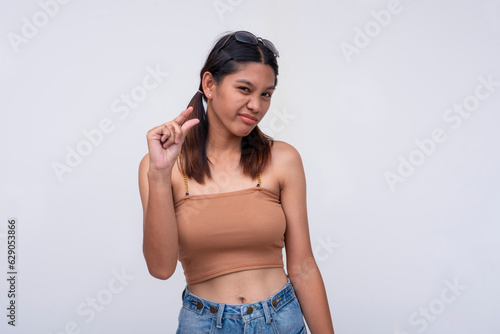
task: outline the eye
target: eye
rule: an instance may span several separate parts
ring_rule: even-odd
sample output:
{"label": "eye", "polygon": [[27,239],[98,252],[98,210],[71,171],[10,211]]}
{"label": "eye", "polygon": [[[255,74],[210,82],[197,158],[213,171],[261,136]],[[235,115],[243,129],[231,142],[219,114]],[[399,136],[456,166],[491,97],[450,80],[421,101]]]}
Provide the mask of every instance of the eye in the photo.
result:
{"label": "eye", "polygon": [[266,92],[267,93],[263,93],[262,96],[267,99],[271,99],[272,95],[272,93]]}
{"label": "eye", "polygon": [[249,93],[250,91],[250,89],[249,88],[244,86],[240,86],[239,88],[238,86],[238,89],[244,92]]}

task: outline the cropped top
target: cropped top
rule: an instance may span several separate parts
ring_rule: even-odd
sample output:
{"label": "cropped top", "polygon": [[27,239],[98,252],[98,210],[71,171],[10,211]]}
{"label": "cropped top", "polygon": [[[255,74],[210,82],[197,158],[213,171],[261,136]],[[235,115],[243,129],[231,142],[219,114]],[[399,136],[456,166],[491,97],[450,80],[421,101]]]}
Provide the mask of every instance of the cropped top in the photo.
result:
{"label": "cropped top", "polygon": [[178,229],[178,256],[183,268],[187,284],[196,284],[226,274],[244,270],[263,268],[283,268],[282,250],[284,246],[284,235],[286,227],[285,216],[281,205],[279,193],[260,187],[260,173],[258,183],[255,187],[239,190],[214,194],[189,195],[183,167],[186,196],[174,203]]}

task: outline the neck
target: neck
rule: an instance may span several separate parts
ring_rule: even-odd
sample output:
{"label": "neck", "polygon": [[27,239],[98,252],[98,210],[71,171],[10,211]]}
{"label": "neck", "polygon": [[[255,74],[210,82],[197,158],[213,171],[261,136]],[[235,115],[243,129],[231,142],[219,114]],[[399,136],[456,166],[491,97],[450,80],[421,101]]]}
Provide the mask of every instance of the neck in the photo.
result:
{"label": "neck", "polygon": [[218,132],[214,129],[210,128],[208,133],[207,144],[207,155],[212,162],[215,156],[219,161],[224,160],[233,160],[237,157],[238,161],[241,155],[241,142],[242,138],[228,135],[223,133]]}

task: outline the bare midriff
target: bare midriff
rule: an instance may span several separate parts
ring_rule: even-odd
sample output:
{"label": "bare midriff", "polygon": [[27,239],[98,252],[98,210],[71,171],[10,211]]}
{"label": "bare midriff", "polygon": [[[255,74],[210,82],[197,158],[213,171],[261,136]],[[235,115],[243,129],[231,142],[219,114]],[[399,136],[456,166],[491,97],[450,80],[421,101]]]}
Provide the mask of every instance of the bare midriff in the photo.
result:
{"label": "bare midriff", "polygon": [[267,299],[282,289],[287,282],[287,277],[283,268],[267,268],[263,269],[245,270],[224,275],[199,283],[188,285],[189,291],[200,297],[214,302],[228,304],[237,304],[252,303]]}

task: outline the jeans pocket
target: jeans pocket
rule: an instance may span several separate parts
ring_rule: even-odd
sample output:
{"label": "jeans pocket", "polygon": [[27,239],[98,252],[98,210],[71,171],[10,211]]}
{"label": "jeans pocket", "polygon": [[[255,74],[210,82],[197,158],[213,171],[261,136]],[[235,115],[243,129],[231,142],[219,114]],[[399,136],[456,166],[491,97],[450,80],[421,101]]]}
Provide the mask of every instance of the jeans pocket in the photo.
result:
{"label": "jeans pocket", "polygon": [[297,298],[295,298],[278,310],[274,315],[273,320],[276,331],[279,334],[298,334],[307,333],[305,328],[305,324],[303,319],[303,315],[299,304]]}

